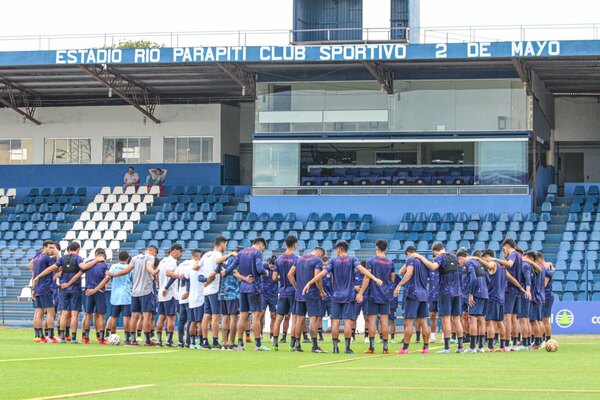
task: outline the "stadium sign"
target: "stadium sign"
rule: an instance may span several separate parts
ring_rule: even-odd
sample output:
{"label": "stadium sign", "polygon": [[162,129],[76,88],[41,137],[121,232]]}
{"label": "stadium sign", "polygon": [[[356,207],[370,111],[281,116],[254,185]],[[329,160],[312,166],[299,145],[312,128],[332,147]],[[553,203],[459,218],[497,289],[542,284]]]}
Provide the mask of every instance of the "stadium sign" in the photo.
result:
{"label": "stadium sign", "polygon": [[282,63],[299,62],[374,61],[426,60],[443,59],[474,59],[524,57],[549,57],[600,56],[600,40],[581,40],[579,41],[537,41],[413,44],[389,43],[304,46],[271,46],[187,47],[148,49],[76,49],[37,51],[0,52],[0,66],[106,64],[201,63],[224,62]]}
{"label": "stadium sign", "polygon": [[580,302],[575,301],[571,302],[555,302],[553,305],[553,313],[551,319],[552,326],[554,334],[600,334],[600,302]]}

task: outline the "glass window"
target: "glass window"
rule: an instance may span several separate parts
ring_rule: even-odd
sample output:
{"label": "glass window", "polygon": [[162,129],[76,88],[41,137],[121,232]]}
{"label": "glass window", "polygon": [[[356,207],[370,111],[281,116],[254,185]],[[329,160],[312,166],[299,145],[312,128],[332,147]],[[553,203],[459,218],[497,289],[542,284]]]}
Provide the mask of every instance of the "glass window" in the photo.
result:
{"label": "glass window", "polygon": [[45,164],[91,164],[91,139],[78,139],[46,138],[45,141]]}
{"label": "glass window", "polygon": [[300,148],[299,144],[287,143],[254,143],[253,148],[253,182],[254,186],[298,186],[299,182],[299,177],[300,159],[299,161]]}
{"label": "glass window", "polygon": [[32,164],[32,139],[2,139],[0,142],[0,164]]}
{"label": "glass window", "polygon": [[117,163],[115,164],[125,163],[129,164],[142,163],[150,163],[150,145],[151,141],[150,138],[117,138],[105,137],[103,140],[103,163],[110,164]]}
{"label": "glass window", "polygon": [[475,164],[476,183],[482,185],[523,185],[527,184],[528,163],[528,140],[511,140],[509,141],[500,141],[476,142],[475,151]]}
{"label": "glass window", "polygon": [[164,163],[209,163],[213,162],[213,137],[165,137],[163,143]]}

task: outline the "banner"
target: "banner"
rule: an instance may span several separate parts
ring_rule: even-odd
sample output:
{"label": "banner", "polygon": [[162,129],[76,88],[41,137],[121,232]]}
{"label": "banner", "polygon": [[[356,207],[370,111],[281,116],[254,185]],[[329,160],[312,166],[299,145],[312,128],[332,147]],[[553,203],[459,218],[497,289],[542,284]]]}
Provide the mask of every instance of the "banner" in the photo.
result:
{"label": "banner", "polygon": [[388,43],[360,44],[335,44],[308,46],[299,45],[287,46],[243,46],[155,48],[151,49],[114,49],[110,48],[53,50],[43,51],[22,51],[0,52],[0,66],[108,64],[209,63],[219,62],[254,63],[283,63],[302,62],[325,63],[343,61],[384,61],[503,58],[520,57],[553,57],[600,56],[600,40],[577,40],[573,41],[539,41],[491,42],[420,44]]}
{"label": "banner", "polygon": [[551,319],[553,335],[558,334],[600,334],[600,302],[583,302],[574,301],[570,302],[554,302]]}

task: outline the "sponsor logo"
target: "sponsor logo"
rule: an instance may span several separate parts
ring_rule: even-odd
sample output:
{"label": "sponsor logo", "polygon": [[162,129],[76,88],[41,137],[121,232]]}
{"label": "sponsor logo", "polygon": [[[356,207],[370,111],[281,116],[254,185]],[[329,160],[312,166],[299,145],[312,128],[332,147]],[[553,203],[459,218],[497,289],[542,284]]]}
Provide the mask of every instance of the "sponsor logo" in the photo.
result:
{"label": "sponsor logo", "polygon": [[556,313],[555,320],[556,323],[558,327],[565,329],[565,328],[569,328],[574,322],[574,316],[573,312],[567,309],[562,309]]}
{"label": "sponsor logo", "polygon": [[593,316],[591,320],[592,324],[600,324],[600,316]]}

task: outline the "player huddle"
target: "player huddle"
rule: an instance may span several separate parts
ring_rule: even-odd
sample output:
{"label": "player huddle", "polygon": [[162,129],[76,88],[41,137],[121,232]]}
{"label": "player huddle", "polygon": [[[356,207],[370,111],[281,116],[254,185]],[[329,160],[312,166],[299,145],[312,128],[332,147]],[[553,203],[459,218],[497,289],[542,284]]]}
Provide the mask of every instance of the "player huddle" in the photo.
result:
{"label": "player huddle", "polygon": [[[291,325],[290,351],[301,352],[303,342],[312,343],[311,352],[322,353],[322,320],[327,315],[331,318],[332,352],[350,354],[355,335],[357,317],[362,312],[365,319],[365,340],[369,342],[367,353],[374,353],[377,330],[384,354],[389,353],[389,341],[394,342],[396,314],[401,290],[404,315],[404,341],[397,354],[407,354],[414,324],[417,331],[417,343],[423,337],[423,353],[429,353],[429,343],[434,342],[438,315],[441,321],[444,347],[438,353],[450,353],[450,344],[458,343],[457,352],[512,351],[541,348],[543,340],[550,339],[550,317],[553,298],[551,288],[553,268],[540,253],[519,250],[511,238],[502,243],[504,259],[496,258],[492,250],[470,254],[463,248],[455,254],[446,251],[440,243],[434,244],[432,261],[417,253],[414,247],[406,248],[406,262],[397,274],[393,262],[386,257],[387,241],[378,239],[375,248],[375,256],[361,263],[356,257],[348,255],[348,243],[341,241],[336,244],[334,257],[328,259],[320,246],[302,256],[296,255],[297,237],[287,236],[285,253],[262,262],[266,243],[263,238],[256,238],[250,247],[225,254],[228,240],[220,236],[215,239],[213,250],[203,253],[194,249],[191,259],[180,262],[184,249],[178,244],[173,245],[164,259],[157,260],[157,247],[149,246],[144,253],[131,257],[124,251],[119,252],[119,261],[109,267],[104,249],[97,249],[94,258],[85,261],[78,255],[80,248],[76,241],[70,244],[62,257],[57,243],[46,240],[40,253],[32,260],[35,342],[76,343],[79,315],[85,302],[81,341],[90,344],[90,326],[93,318],[98,344],[108,344],[108,337],[115,333],[118,319],[122,317],[126,345],[175,346],[173,338],[177,322],[178,346],[199,349],[244,350],[252,330],[255,351],[279,350],[279,344],[287,342],[287,333]],[[266,308],[270,311],[272,348],[261,343]],[[105,290],[110,286],[110,316],[105,326],[106,308]],[[55,310],[59,311],[57,339],[54,335]],[[343,350],[340,345],[341,321],[343,325]]]}

